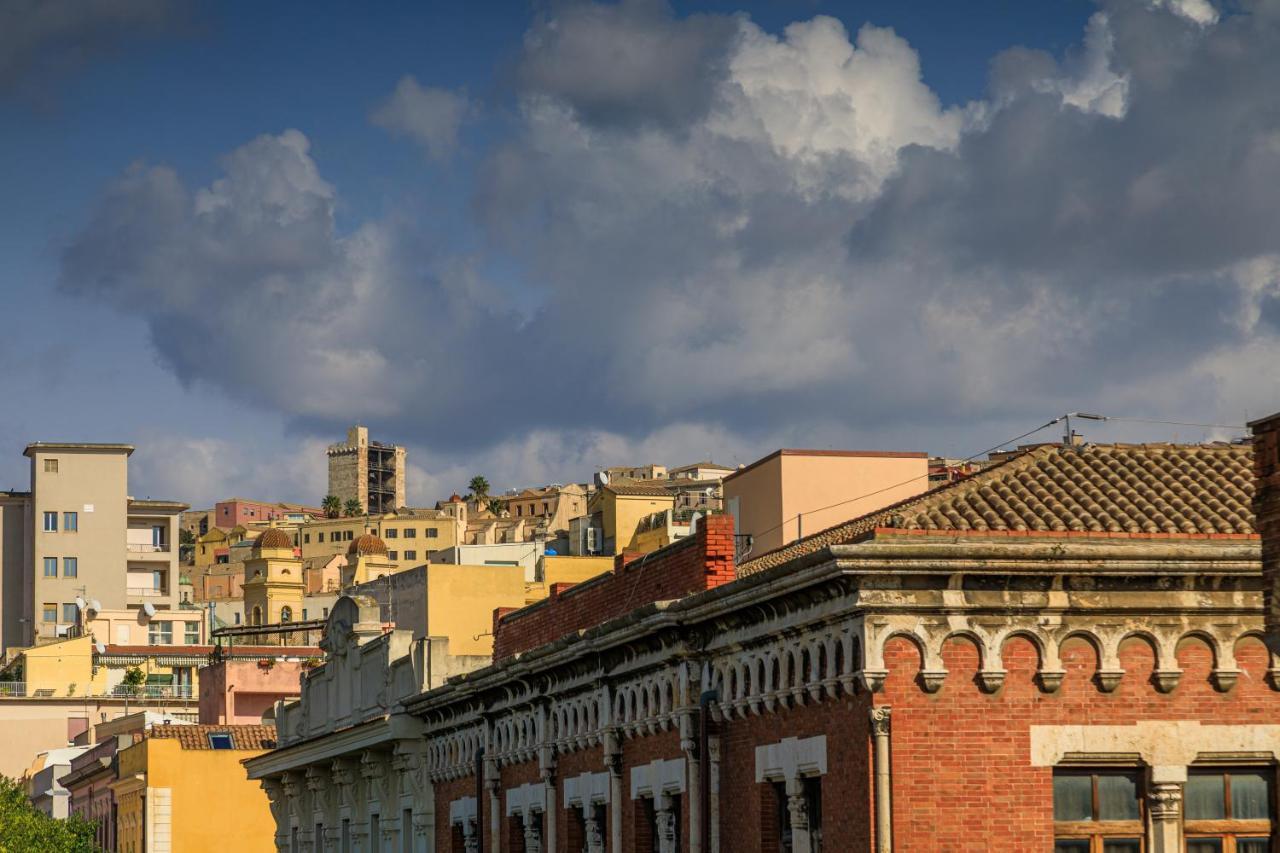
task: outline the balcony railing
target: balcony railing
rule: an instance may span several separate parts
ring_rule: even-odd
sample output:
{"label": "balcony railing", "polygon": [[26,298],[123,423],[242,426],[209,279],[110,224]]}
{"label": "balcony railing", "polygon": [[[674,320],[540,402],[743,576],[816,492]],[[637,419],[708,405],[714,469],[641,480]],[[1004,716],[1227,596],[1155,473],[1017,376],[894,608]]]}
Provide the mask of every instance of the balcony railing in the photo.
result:
{"label": "balcony railing", "polygon": [[29,689],[27,682],[0,682],[0,699],[9,698],[104,698],[146,700],[188,700],[193,698],[192,685],[162,685],[148,684],[133,686],[120,684],[105,693],[92,687],[87,688],[71,685],[64,689],[50,688]]}
{"label": "balcony railing", "polygon": [[166,553],[170,551],[170,545],[167,543],[156,544],[152,543],[127,543],[127,548],[130,553]]}
{"label": "balcony railing", "polygon": [[127,589],[127,595],[133,597],[166,597],[169,593],[163,589],[135,587]]}

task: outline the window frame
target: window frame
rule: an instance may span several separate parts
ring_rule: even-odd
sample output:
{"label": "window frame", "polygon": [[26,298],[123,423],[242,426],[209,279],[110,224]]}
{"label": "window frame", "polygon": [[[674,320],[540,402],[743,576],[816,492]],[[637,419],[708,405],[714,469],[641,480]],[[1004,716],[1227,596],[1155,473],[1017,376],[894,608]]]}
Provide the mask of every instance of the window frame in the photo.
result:
{"label": "window frame", "polygon": [[[1091,819],[1074,821],[1053,820],[1053,837],[1055,849],[1059,841],[1087,841],[1090,853],[1104,853],[1104,844],[1109,841],[1137,841],[1139,851],[1146,852],[1148,813],[1146,799],[1147,786],[1146,775],[1141,768],[1128,765],[1056,766],[1053,771],[1054,780],[1061,776],[1087,777],[1091,778]],[[1124,776],[1135,781],[1138,816],[1136,820],[1102,820],[1098,816],[1101,812],[1099,776]]]}
{"label": "window frame", "polygon": [[63,532],[78,532],[78,511],[63,511],[62,516]]}
{"label": "window frame", "polygon": [[208,732],[207,737],[210,750],[234,750],[234,741],[231,732]]}
{"label": "window frame", "polygon": [[[1221,840],[1223,853],[1235,853],[1238,841],[1265,838],[1273,851],[1276,847],[1275,838],[1277,803],[1276,765],[1271,764],[1241,763],[1199,765],[1188,768],[1188,783],[1192,776],[1223,776],[1223,819],[1190,819],[1186,813],[1187,800],[1184,792],[1183,803],[1183,841],[1208,840]],[[1232,815],[1232,801],[1231,778],[1233,774],[1262,774],[1267,781],[1268,791],[1267,802],[1271,817],[1264,819],[1235,819]]]}
{"label": "window frame", "polygon": [[58,515],[57,511],[43,511],[43,532],[58,532]]}
{"label": "window frame", "polygon": [[43,578],[58,578],[58,557],[43,557]]}
{"label": "window frame", "polygon": [[78,557],[63,557],[63,578],[78,578]]}

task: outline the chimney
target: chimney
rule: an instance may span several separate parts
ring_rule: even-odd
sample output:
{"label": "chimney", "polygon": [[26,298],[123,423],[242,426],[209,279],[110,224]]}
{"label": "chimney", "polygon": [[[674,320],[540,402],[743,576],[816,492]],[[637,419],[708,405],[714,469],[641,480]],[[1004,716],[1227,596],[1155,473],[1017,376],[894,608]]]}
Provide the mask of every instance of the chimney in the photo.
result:
{"label": "chimney", "polygon": [[1280,412],[1249,423],[1253,438],[1254,472],[1255,485],[1254,504],[1255,525],[1261,537],[1264,592],[1265,630],[1273,637],[1280,633]]}

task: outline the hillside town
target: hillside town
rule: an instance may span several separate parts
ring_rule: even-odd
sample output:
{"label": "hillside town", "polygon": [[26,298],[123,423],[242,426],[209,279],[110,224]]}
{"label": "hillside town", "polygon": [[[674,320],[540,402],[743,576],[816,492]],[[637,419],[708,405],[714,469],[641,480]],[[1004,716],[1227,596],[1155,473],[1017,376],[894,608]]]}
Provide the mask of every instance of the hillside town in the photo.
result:
{"label": "hillside town", "polygon": [[216,850],[229,837],[244,851],[660,851],[961,849],[974,831],[1010,850],[1192,850],[1201,838],[1249,852],[1271,836],[1280,729],[1264,722],[1280,708],[1271,600],[1280,568],[1280,415],[1253,422],[1249,437],[1210,444],[1094,444],[1068,428],[1062,439],[956,461],[913,451],[779,449],[747,465],[626,463],[598,470],[589,483],[543,484],[491,494],[482,475],[428,507],[406,507],[406,448],[374,441],[362,425],[326,451],[329,491],[312,505],[231,496],[207,509],[128,495],[130,445],[32,441],[30,489],[0,494],[4,591],[0,613],[0,774],[17,779],[37,811],[91,827],[94,848],[111,851]]}

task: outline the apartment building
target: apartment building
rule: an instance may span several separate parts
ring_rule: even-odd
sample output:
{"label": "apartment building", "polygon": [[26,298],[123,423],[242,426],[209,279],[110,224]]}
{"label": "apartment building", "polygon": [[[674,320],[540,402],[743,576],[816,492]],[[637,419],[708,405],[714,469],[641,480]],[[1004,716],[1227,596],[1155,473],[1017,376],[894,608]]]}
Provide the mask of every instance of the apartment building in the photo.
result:
{"label": "apartment building", "polygon": [[188,505],[172,501],[134,499],[128,495],[127,460],[135,448],[126,444],[34,442],[23,451],[30,461],[30,491],[0,493],[0,644],[5,652],[65,636],[78,621],[80,609],[89,604],[98,610],[177,609],[180,598],[178,564],[178,519]]}
{"label": "apartment building", "polygon": [[459,544],[464,522],[444,510],[402,508],[398,511],[364,516],[314,520],[299,527],[296,534],[302,557],[307,560],[322,556],[345,555],[352,542],[367,533],[381,538],[388,547],[387,559],[398,569],[409,568],[429,562],[432,554]]}
{"label": "apartment building", "polygon": [[330,445],[327,450],[329,477],[329,493],[343,502],[355,498],[364,513],[384,513],[406,505],[405,493],[406,451],[404,447],[370,441],[367,427],[357,425],[349,429],[346,442]]}

